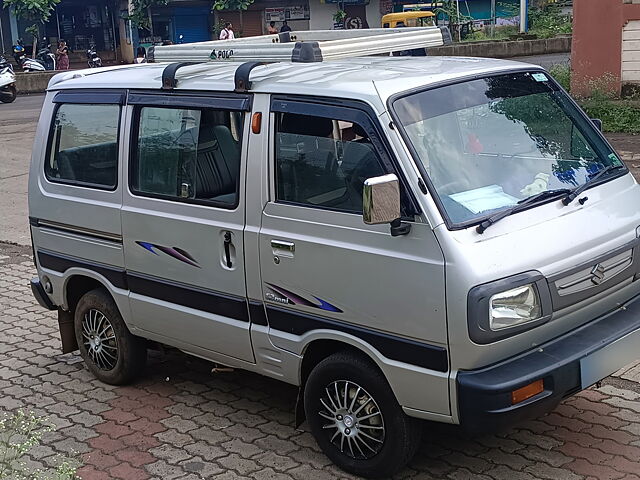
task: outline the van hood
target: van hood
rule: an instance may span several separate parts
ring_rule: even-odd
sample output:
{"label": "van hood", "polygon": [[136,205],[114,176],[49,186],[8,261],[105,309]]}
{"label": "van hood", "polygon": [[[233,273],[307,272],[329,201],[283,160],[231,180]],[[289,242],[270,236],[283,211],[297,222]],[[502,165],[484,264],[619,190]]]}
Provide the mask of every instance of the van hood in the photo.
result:
{"label": "van hood", "polygon": [[[629,173],[588,190],[582,195],[589,198],[583,205],[576,201],[565,207],[559,199],[507,217],[480,234],[472,227],[457,231],[448,231],[443,224],[434,229],[444,251],[446,264],[448,321],[452,352],[458,351],[457,346],[466,350],[459,362],[460,368],[474,368],[508,357],[558,336],[609,311],[640,292],[640,282],[636,282],[634,272],[640,271],[636,258],[640,220],[640,188]],[[553,316],[549,322],[526,332],[486,345],[477,345],[469,339],[467,323],[467,296],[470,289],[479,285],[530,271],[540,272],[546,277],[553,301]],[[591,281],[592,270],[597,267],[603,272],[598,284]]]}

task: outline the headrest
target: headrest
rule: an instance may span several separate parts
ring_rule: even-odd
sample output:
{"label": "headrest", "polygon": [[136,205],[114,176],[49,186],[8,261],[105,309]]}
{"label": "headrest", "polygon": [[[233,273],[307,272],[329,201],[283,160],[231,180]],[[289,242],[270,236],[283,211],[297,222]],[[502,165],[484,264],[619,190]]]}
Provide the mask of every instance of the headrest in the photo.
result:
{"label": "headrest", "polygon": [[288,113],[283,115],[281,126],[282,133],[288,133],[292,134],[313,136],[320,137],[329,137],[333,131],[333,123],[331,119],[327,118]]}

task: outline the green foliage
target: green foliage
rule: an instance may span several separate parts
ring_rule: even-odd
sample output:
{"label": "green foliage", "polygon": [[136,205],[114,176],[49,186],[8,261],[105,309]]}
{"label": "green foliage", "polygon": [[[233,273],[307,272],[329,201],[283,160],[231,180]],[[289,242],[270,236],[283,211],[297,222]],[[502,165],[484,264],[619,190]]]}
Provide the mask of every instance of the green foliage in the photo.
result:
{"label": "green foliage", "polygon": [[39,35],[39,26],[48,21],[55,7],[62,0],[3,0],[3,8],[13,8],[15,14],[18,18],[29,21],[34,23],[30,26],[26,28],[27,33],[31,34],[37,39]]}
{"label": "green foliage", "polygon": [[[588,98],[578,98],[577,101],[590,118],[597,118],[603,120],[603,128],[605,132],[628,133],[640,133],[640,99],[632,97],[623,99],[617,98],[609,86],[616,80],[611,76],[605,76],[588,82],[588,89],[592,92]],[[570,92],[571,70],[568,65],[557,65],[550,68],[550,73],[566,90]]]}
{"label": "green foliage", "polygon": [[212,10],[227,10],[244,11],[248,9],[254,2],[254,0],[215,0],[213,4]]}
{"label": "green foliage", "polygon": [[640,103],[632,99],[611,99],[603,96],[596,95],[579,101],[580,105],[591,118],[600,118],[603,122],[603,130],[606,132],[615,132],[636,134],[640,133]]}
{"label": "green foliage", "polygon": [[565,90],[570,91],[570,87],[571,71],[569,65],[553,65],[549,70],[550,73],[554,78]]}
{"label": "green foliage", "polygon": [[55,426],[42,417],[20,410],[12,414],[3,413],[0,417],[0,478],[10,480],[80,480],[76,473],[79,464],[77,460],[59,456],[54,467],[48,470],[31,469],[24,460],[32,448],[39,445],[44,434],[53,431]]}
{"label": "green foliage", "polygon": [[344,19],[346,18],[347,14],[344,10],[338,9],[333,15],[333,19],[335,23],[343,23]]}
{"label": "green foliage", "polygon": [[129,14],[126,18],[132,22],[137,28],[142,28],[147,30],[151,30],[150,8],[154,6],[166,6],[169,0],[131,0],[131,10]]}
{"label": "green foliage", "polygon": [[572,34],[572,20],[570,15],[562,15],[560,7],[556,4],[549,4],[544,6],[536,8],[529,9],[529,19],[530,33],[534,34],[541,38],[547,38],[562,34]]}
{"label": "green foliage", "polygon": [[4,8],[13,8],[16,16],[22,19],[39,23],[44,23],[48,21],[55,7],[62,0],[3,0]]}

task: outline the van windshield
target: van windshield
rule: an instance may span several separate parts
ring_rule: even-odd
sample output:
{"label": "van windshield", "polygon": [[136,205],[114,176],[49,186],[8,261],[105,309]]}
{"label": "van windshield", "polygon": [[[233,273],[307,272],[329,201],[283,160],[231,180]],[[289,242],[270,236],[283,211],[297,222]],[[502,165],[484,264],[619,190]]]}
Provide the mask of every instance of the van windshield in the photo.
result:
{"label": "van windshield", "polygon": [[[412,146],[417,161],[422,163],[437,194],[442,212],[453,228],[477,223],[491,215],[547,190],[570,189],[581,185],[609,165],[617,166],[623,164],[597,132],[591,122],[582,115],[564,92],[544,72],[520,72],[472,80],[402,96],[393,102],[393,109]],[[627,170],[618,168],[602,176],[605,181]]]}

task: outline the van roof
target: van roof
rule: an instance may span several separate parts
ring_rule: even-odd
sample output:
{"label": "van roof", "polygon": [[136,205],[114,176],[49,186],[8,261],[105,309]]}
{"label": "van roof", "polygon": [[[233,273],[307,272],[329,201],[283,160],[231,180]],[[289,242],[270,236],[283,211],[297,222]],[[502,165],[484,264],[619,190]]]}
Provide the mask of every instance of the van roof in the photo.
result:
{"label": "van roof", "polygon": [[[430,85],[469,76],[483,75],[518,69],[541,69],[535,66],[513,61],[470,57],[377,57],[353,58],[316,63],[301,63],[281,62],[266,64],[255,68],[251,74],[251,92],[281,93],[366,99],[376,97],[384,101],[391,95],[414,88]],[[160,89],[162,82],[162,73],[167,63],[152,63],[68,72],[56,75],[49,83],[49,90],[74,89],[111,89],[116,88],[139,89]],[[178,73],[176,90],[205,91],[234,91],[234,74],[240,63],[222,63],[208,62],[181,68]]]}

